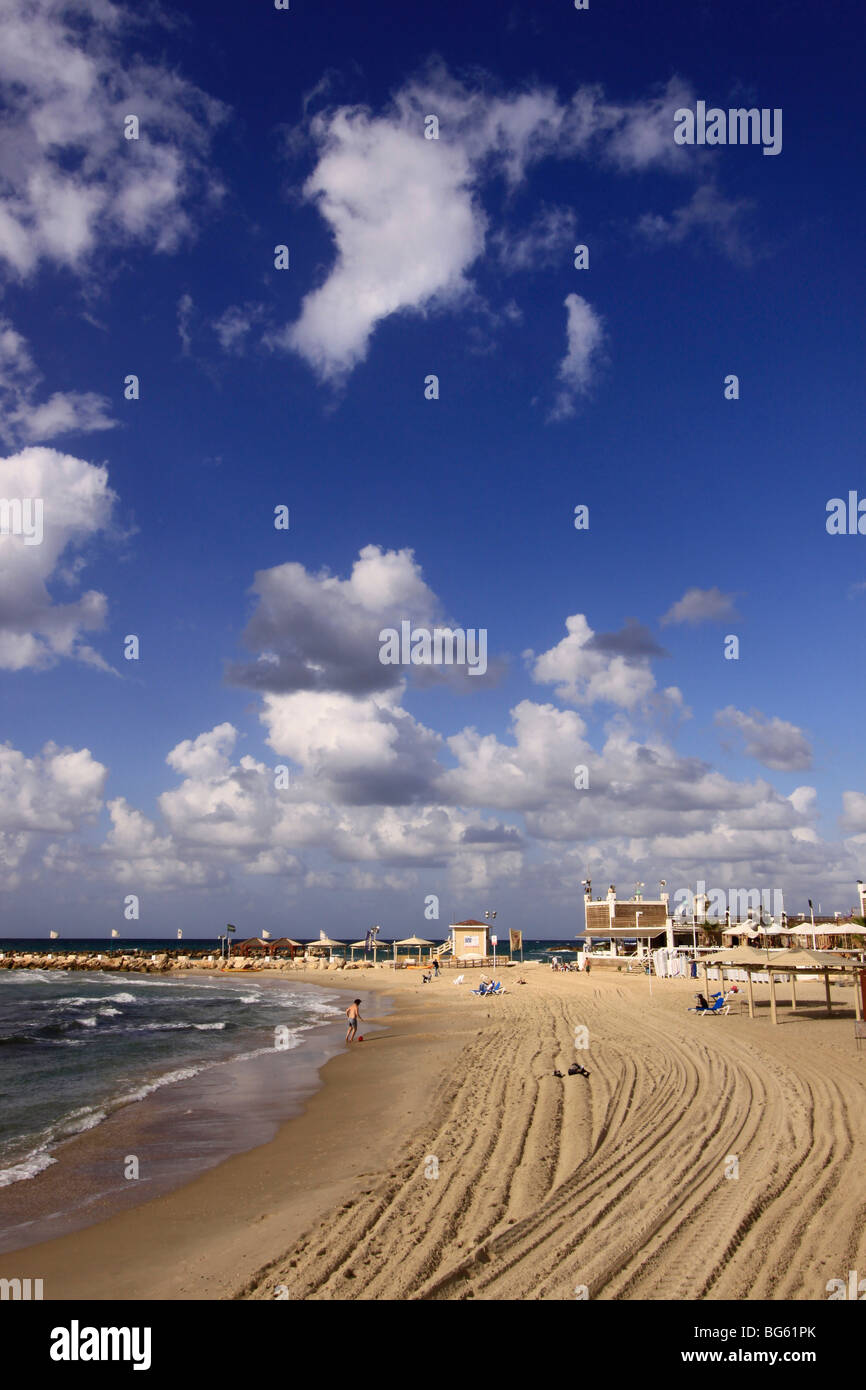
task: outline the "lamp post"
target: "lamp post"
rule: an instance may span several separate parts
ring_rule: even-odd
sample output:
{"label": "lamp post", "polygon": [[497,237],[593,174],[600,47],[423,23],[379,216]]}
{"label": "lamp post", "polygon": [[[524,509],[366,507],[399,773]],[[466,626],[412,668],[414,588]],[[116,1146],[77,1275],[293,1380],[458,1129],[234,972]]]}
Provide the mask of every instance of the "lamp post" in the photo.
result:
{"label": "lamp post", "polygon": [[[497,915],[497,911],[493,910],[491,911],[485,911],[485,919],[490,925],[494,922]],[[496,939],[494,935],[492,935],[493,955],[493,969],[496,970]]]}

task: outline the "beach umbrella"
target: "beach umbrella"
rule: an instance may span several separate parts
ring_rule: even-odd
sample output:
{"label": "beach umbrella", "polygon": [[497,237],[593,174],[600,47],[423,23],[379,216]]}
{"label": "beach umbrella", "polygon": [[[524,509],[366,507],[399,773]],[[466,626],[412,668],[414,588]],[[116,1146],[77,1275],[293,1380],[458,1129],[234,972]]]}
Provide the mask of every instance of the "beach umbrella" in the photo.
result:
{"label": "beach umbrella", "polygon": [[433,942],[419,937],[417,935],[407,938],[394,942],[395,952],[394,951],[396,961],[396,948],[399,946],[418,947],[418,958],[420,963],[422,947],[431,947],[435,944]]}
{"label": "beach umbrella", "polygon": [[775,978],[777,973],[790,973],[792,988],[792,1008],[796,1010],[796,981],[797,973],[810,973],[823,975],[824,980],[826,1004],[828,1015],[832,1013],[829,975],[834,972],[846,971],[851,968],[850,962],[842,955],[836,952],[815,950],[804,948],[793,948],[777,953],[769,963],[771,994],[771,1010],[773,1023],[777,1022],[776,1013]]}

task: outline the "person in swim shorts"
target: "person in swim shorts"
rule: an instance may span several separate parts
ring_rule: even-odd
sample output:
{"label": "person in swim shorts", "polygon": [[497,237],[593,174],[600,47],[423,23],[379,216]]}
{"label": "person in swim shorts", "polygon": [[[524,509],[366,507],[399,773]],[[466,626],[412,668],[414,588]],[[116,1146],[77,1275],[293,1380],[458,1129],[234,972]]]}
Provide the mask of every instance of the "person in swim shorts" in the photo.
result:
{"label": "person in swim shorts", "polygon": [[348,1024],[346,1038],[346,1043],[348,1044],[355,1040],[358,1028],[358,1023],[361,1019],[359,1008],[361,1001],[357,999],[347,1008],[346,1013]]}

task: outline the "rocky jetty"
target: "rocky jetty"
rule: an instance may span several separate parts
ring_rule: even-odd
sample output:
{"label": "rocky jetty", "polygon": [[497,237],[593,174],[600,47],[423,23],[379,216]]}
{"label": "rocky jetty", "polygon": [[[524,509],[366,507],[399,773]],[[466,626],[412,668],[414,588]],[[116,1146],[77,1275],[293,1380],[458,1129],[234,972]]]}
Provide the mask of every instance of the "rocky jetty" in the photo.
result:
{"label": "rocky jetty", "polygon": [[215,954],[205,955],[162,953],[149,955],[145,953],[127,954],[120,952],[0,952],[0,970],[27,969],[127,973],[174,973],[187,970],[277,971],[342,971],[389,968],[391,963],[352,962],[299,959],[294,961],[249,955],[233,957],[227,962]]}

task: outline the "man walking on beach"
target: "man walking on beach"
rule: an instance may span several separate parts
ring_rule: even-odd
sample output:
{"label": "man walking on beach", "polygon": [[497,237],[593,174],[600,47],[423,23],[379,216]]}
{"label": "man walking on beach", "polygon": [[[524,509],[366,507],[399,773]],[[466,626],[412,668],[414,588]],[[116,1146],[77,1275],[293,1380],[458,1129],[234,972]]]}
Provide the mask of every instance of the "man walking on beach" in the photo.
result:
{"label": "man walking on beach", "polygon": [[348,1024],[346,1038],[347,1045],[356,1039],[358,1024],[361,1019],[359,1008],[361,1001],[357,999],[346,1009],[346,1015],[348,1020]]}

